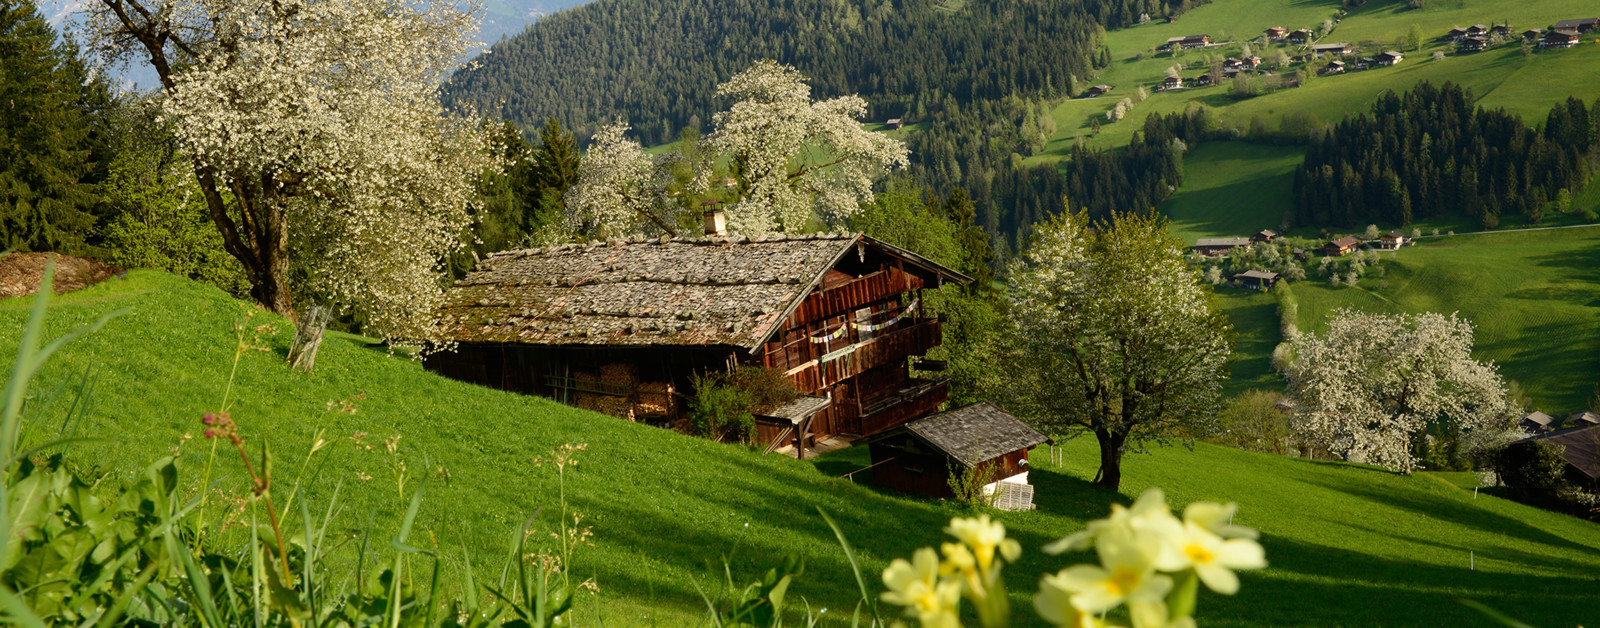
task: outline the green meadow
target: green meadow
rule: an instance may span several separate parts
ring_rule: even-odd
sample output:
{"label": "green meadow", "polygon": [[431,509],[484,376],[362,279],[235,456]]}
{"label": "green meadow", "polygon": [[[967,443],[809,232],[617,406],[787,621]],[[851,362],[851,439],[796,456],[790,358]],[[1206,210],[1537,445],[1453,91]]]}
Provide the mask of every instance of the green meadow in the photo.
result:
{"label": "green meadow", "polygon": [[[1358,287],[1331,287],[1314,273],[1293,287],[1299,302],[1299,328],[1306,331],[1325,329],[1328,313],[1347,307],[1376,312],[1453,312],[1475,324],[1476,357],[1498,363],[1502,375],[1521,384],[1537,408],[1556,415],[1585,409],[1600,377],[1600,226],[1421,239],[1419,245],[1385,254],[1386,276],[1364,278]],[[1278,320],[1265,318],[1246,291],[1222,287],[1224,309],[1233,317],[1240,337],[1235,374],[1270,372],[1270,343],[1279,342]],[[1280,387],[1282,380],[1256,378]],[[1251,326],[1241,321],[1263,321]]]}
{"label": "green meadow", "polygon": [[[60,334],[117,309],[127,312],[59,353],[37,377],[26,413],[29,442],[56,435],[86,372],[94,390],[75,433],[104,441],[70,446],[66,455],[109,490],[155,458],[178,452],[183,483],[199,488],[212,445],[200,437],[200,414],[227,406],[250,446],[271,445],[279,488],[300,483],[312,505],[324,506],[338,486],[341,506],[334,525],[351,553],[364,530],[384,539],[412,491],[423,489],[425,499],[412,536],[448,555],[448,570],[495,574],[519,522],[537,512],[540,529],[551,529],[559,501],[555,470],[532,460],[563,444],[587,444],[566,480],[566,499],[593,529],[593,546],[579,549],[571,569],[599,586],[578,601],[578,625],[687,626],[701,622],[701,591],[714,592],[725,561],[737,579],[747,582],[791,552],[805,559],[805,575],[791,590],[834,625],[843,625],[858,596],[847,564],[817,508],[833,515],[861,554],[871,584],[888,561],[939,541],[947,518],[968,512],[949,503],[885,494],[838,476],[865,466],[864,451],[853,449],[805,462],[756,453],[522,396],[443,379],[359,337],[331,333],[311,375],[289,370],[283,363],[288,324],[262,313],[241,326],[248,335],[265,334],[242,358],[228,388],[244,306],[215,289],[159,272],[135,272],[57,299],[50,312],[48,335]],[[1090,486],[1097,458],[1093,442],[1079,439],[1034,451],[1031,480],[1037,487],[1037,511],[997,514],[1028,551],[1008,572],[1021,625],[1035,625],[1027,601],[1040,576],[1086,556],[1047,557],[1036,549],[1153,485],[1167,490],[1175,506],[1201,499],[1238,501],[1240,523],[1260,528],[1272,567],[1246,575],[1239,597],[1202,596],[1199,620],[1218,626],[1466,624],[1481,618],[1455,599],[1476,599],[1535,625],[1571,625],[1592,617],[1590,605],[1600,564],[1600,535],[1593,524],[1471,492],[1429,474],[1402,476],[1360,466],[1282,458],[1210,446],[1162,447],[1128,457],[1124,490],[1114,495]],[[0,352],[13,353],[30,298],[0,301]],[[211,474],[228,498],[248,490],[238,459],[223,449]],[[1259,298],[1223,297],[1253,308],[1257,324],[1270,320]],[[317,437],[329,443],[302,465]],[[329,568],[348,574],[353,558]],[[397,435],[395,455],[380,444]]]}
{"label": "green meadow", "polygon": [[1171,221],[1171,231],[1190,246],[1197,238],[1247,236],[1261,229],[1278,229],[1291,206],[1294,171],[1303,163],[1305,151],[1303,147],[1231,142],[1211,142],[1196,147],[1184,156],[1184,184],[1159,207]]}

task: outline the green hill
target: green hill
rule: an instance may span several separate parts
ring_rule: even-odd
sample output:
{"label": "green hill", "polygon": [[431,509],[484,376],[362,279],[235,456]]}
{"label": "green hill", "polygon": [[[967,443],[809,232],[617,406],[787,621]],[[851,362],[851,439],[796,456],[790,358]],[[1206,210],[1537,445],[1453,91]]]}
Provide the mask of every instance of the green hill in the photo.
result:
{"label": "green hill", "polygon": [[[1332,287],[1314,275],[1293,285],[1299,304],[1299,328],[1314,331],[1324,328],[1328,312],[1344,307],[1380,312],[1455,312],[1476,324],[1477,357],[1498,362],[1503,376],[1519,382],[1538,408],[1553,413],[1570,413],[1585,408],[1600,376],[1600,284],[1600,226],[1421,239],[1419,245],[1395,252],[1383,278],[1364,278],[1360,287]],[[1237,372],[1270,373],[1270,345],[1279,341],[1278,319],[1259,316],[1253,292],[1223,288],[1223,303],[1233,317],[1240,336]],[[1279,378],[1252,379],[1266,387],[1282,387]],[[1268,350],[1245,352],[1246,348],[1263,346]]]}
{"label": "green hill", "polygon": [[[950,504],[883,495],[835,476],[864,466],[863,450],[846,450],[812,463],[754,453],[529,398],[442,379],[357,337],[334,334],[324,343],[315,374],[294,373],[282,364],[286,334],[279,332],[242,358],[229,408],[252,445],[266,437],[278,457],[279,485],[288,484],[317,433],[332,443],[305,474],[313,503],[324,503],[339,483],[347,508],[335,524],[353,534],[370,520],[378,532],[391,529],[403,497],[428,476],[418,535],[451,551],[455,570],[464,547],[481,573],[496,569],[516,523],[539,507],[548,526],[556,500],[554,472],[530,461],[564,443],[588,443],[567,485],[568,499],[593,527],[595,547],[580,550],[573,569],[598,581],[599,593],[579,600],[580,624],[690,626],[699,619],[698,587],[713,588],[725,556],[742,579],[792,551],[805,557],[807,573],[792,591],[839,621],[856,598],[847,566],[815,507],[836,515],[874,575],[892,559],[939,540],[939,528],[957,509]],[[1426,474],[1406,477],[1353,465],[1288,459],[1201,445],[1128,457],[1124,495],[1160,485],[1177,505],[1199,499],[1236,500],[1242,505],[1239,523],[1260,527],[1272,568],[1247,575],[1239,598],[1202,600],[1200,620],[1207,625],[1458,624],[1478,621],[1455,597],[1480,599],[1534,624],[1573,624],[1587,618],[1600,565],[1600,535],[1593,524],[1473,493]],[[69,456],[102,469],[111,484],[199,431],[199,414],[218,408],[236,347],[234,326],[244,309],[217,290],[168,275],[138,271],[58,299],[47,330],[55,335],[117,308],[131,311],[63,351],[40,373],[27,414],[35,437],[55,430],[85,369],[93,367],[94,400],[80,433],[112,438],[114,442],[75,446]],[[999,514],[1028,551],[1009,575],[1021,610],[1039,575],[1065,565],[1035,548],[1104,514],[1111,498],[1088,484],[1097,460],[1092,441],[1064,442],[1057,466],[1045,449],[1034,452],[1038,511]],[[0,300],[0,352],[13,353],[28,299]],[[350,439],[361,431],[369,444],[400,434],[398,450],[413,477],[402,492],[381,444],[370,451]],[[185,481],[197,483],[209,448],[201,439],[180,446]],[[237,461],[223,455],[216,468],[230,496],[244,490]],[[356,412],[339,412],[340,400],[350,400]]]}

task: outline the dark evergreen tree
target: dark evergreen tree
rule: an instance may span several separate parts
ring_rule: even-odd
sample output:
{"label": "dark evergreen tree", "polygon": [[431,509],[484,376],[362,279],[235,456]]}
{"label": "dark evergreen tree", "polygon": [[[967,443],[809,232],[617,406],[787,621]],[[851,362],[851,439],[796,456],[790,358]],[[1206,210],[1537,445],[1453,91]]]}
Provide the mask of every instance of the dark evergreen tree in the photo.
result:
{"label": "dark evergreen tree", "polygon": [[97,223],[101,199],[97,184],[103,179],[108,158],[104,130],[97,118],[112,102],[102,82],[91,81],[73,45],[63,41],[38,12],[32,0],[0,2],[0,94],[5,99],[0,105],[0,249],[78,251],[83,248]]}

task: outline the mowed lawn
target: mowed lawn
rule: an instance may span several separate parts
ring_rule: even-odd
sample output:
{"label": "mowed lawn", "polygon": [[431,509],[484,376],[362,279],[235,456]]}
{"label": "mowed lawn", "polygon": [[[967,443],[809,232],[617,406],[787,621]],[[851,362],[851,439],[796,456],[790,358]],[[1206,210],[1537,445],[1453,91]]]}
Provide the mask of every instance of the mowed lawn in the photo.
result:
{"label": "mowed lawn", "polygon": [[[1544,231],[1515,232],[1423,239],[1419,245],[1398,251],[1384,278],[1365,278],[1359,287],[1332,287],[1315,275],[1293,285],[1299,304],[1299,328],[1312,331],[1324,330],[1329,313],[1348,306],[1363,311],[1456,313],[1475,324],[1476,357],[1497,362],[1504,377],[1520,382],[1538,409],[1555,414],[1583,410],[1600,379],[1600,226]],[[1223,303],[1235,320],[1241,347],[1264,346],[1279,339],[1276,319],[1249,327],[1238,321],[1265,318],[1249,310],[1249,302],[1226,298]],[[1260,351],[1241,352],[1240,360],[1248,362]]]}
{"label": "mowed lawn", "polygon": [[1278,229],[1286,213],[1292,209],[1292,189],[1294,172],[1304,162],[1304,147],[1232,142],[1210,142],[1195,147],[1184,156],[1184,184],[1158,208],[1171,220],[1171,231],[1187,245],[1193,245],[1198,238],[1246,237],[1262,229]]}
{"label": "mowed lawn", "polygon": [[1235,347],[1229,365],[1229,378],[1224,384],[1224,394],[1233,395],[1250,389],[1281,390],[1285,387],[1284,381],[1271,365],[1272,352],[1281,341],[1278,307],[1275,297],[1268,293],[1219,285],[1215,296],[1219,309],[1227,315],[1235,331]]}
{"label": "mowed lawn", "polygon": [[[228,407],[252,449],[266,439],[274,451],[277,487],[301,480],[315,511],[341,486],[342,511],[333,524],[357,545],[362,529],[386,539],[406,498],[426,481],[425,498],[413,539],[446,552],[448,575],[471,566],[487,577],[496,573],[518,523],[539,509],[540,539],[556,517],[555,471],[532,460],[565,443],[586,443],[579,465],[568,472],[567,498],[593,528],[595,546],[580,549],[571,569],[598,582],[600,592],[578,599],[578,625],[685,626],[701,622],[699,589],[714,591],[726,560],[738,580],[747,582],[791,552],[805,560],[806,572],[791,590],[839,627],[858,598],[848,566],[816,508],[832,513],[859,550],[872,585],[889,560],[942,540],[939,530],[951,515],[967,512],[947,502],[885,495],[837,476],[863,466],[864,451],[851,449],[814,463],[769,456],[525,397],[443,379],[358,337],[333,333],[324,343],[315,374],[296,373],[283,366],[286,324],[261,314],[243,328],[266,323],[280,330],[243,356]],[[1470,492],[1423,474],[1407,477],[1357,466],[1281,458],[1209,446],[1159,448],[1127,457],[1125,486],[1119,495],[1091,487],[1097,457],[1092,440],[1064,441],[1056,465],[1046,449],[1033,455],[1038,511],[997,514],[1028,551],[1008,572],[1020,626],[1038,625],[1026,600],[1041,576],[1087,556],[1047,557],[1036,549],[1153,485],[1165,488],[1177,506],[1198,499],[1234,500],[1243,505],[1238,523],[1260,527],[1272,567],[1245,575],[1243,592],[1234,598],[1206,595],[1198,619],[1207,626],[1469,624],[1480,618],[1454,598],[1478,599],[1535,625],[1572,625],[1590,619],[1600,557],[1600,531],[1592,524]],[[112,439],[68,449],[78,465],[104,473],[107,488],[178,446],[183,486],[197,487],[210,447],[199,436],[199,416],[222,404],[243,307],[219,291],[169,275],[135,270],[126,276],[57,299],[47,331],[52,337],[121,307],[130,312],[64,350],[39,374],[27,412],[29,442],[55,437],[86,368],[96,384],[79,434]],[[12,355],[30,299],[0,300],[0,352]],[[215,475],[230,496],[247,490],[238,462],[223,450]],[[318,434],[330,442],[302,473],[300,462]],[[398,435],[398,455],[390,456],[379,442]],[[329,568],[349,571],[347,555]],[[402,488],[396,462],[406,462]]]}

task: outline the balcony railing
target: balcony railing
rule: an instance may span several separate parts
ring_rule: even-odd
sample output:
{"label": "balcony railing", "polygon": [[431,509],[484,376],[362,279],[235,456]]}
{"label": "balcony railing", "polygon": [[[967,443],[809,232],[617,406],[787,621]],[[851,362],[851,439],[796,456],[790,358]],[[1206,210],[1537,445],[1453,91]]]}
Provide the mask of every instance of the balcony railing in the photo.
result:
{"label": "balcony railing", "polygon": [[863,409],[862,415],[859,419],[861,435],[869,435],[933,413],[948,399],[949,376],[928,380],[911,380],[906,388]]}
{"label": "balcony railing", "polygon": [[923,283],[922,279],[893,267],[855,279],[842,285],[818,291],[805,299],[789,320],[787,328],[804,328],[810,323],[828,318],[896,297],[901,294],[921,288]]}
{"label": "balcony railing", "polygon": [[790,371],[789,377],[799,391],[811,393],[879,366],[900,362],[911,356],[920,356],[941,343],[942,329],[938,319],[928,318],[872,339],[837,349]]}

